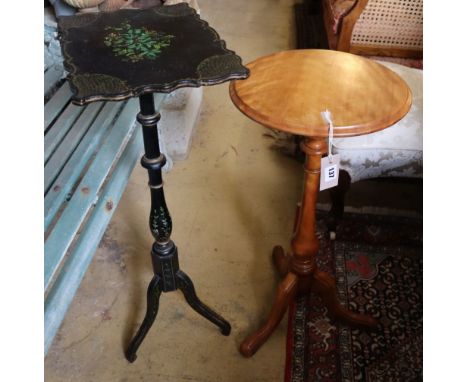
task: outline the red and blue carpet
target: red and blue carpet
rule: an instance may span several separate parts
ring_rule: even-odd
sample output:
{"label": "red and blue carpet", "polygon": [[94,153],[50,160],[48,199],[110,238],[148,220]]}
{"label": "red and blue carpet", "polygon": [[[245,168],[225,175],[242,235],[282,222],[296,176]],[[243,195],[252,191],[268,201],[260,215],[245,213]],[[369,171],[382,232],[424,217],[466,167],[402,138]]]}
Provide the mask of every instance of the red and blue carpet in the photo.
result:
{"label": "red and blue carpet", "polygon": [[323,219],[319,219],[319,236],[321,247],[317,260],[320,268],[334,275],[336,279],[339,297],[342,303],[355,311],[371,315],[379,321],[379,326],[376,330],[360,329],[336,322],[328,317],[327,310],[318,296],[312,294],[301,297],[290,306],[289,314],[285,382],[340,381],[363,381],[400,382],[422,381],[422,220],[396,217],[354,214],[346,214],[337,231],[337,241],[331,242],[327,237]]}

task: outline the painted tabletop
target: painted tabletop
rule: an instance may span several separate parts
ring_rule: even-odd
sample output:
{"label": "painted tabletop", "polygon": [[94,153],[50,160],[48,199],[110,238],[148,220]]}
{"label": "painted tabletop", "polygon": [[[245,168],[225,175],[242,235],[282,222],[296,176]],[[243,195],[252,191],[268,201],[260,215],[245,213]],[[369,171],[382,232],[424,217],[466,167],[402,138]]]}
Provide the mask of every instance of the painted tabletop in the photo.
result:
{"label": "painted tabletop", "polygon": [[217,84],[234,79],[242,79],[247,77],[250,71],[241,64],[241,58],[228,49],[215,30],[199,17],[195,10],[184,3],[174,5],[157,7],[141,10],[126,9],[113,12],[90,13],[76,16],[60,17],[58,23],[65,68],[69,73],[68,77],[73,94],[73,102],[80,105],[99,100],[120,100],[151,92],[167,93],[181,87],[194,87]]}
{"label": "painted tabletop", "polygon": [[354,136],[381,130],[397,122],[409,111],[412,101],[412,94],[404,80],[391,70],[374,61],[348,53],[326,50],[289,50],[262,57],[246,65],[250,70],[250,77],[242,81],[232,81],[230,88],[231,98],[236,106],[250,118],[266,126],[299,135],[313,137],[328,137],[328,124],[322,119],[321,112],[327,109],[331,112],[335,136]]}

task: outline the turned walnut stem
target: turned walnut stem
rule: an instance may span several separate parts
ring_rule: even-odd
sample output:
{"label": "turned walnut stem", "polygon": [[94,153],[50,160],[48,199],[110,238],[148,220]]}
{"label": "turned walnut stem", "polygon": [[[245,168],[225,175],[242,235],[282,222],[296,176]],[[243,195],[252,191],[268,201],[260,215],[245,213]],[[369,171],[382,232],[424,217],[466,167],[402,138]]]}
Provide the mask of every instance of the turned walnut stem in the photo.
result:
{"label": "turned walnut stem", "polygon": [[319,189],[321,158],[328,148],[325,139],[315,139],[311,138],[302,142],[301,147],[306,155],[306,159],[304,167],[305,172],[303,193],[301,206],[299,214],[297,228],[291,242],[291,246],[293,254],[292,269],[299,274],[311,274],[316,268],[315,259],[319,246],[318,240],[315,232],[316,226],[315,207]]}

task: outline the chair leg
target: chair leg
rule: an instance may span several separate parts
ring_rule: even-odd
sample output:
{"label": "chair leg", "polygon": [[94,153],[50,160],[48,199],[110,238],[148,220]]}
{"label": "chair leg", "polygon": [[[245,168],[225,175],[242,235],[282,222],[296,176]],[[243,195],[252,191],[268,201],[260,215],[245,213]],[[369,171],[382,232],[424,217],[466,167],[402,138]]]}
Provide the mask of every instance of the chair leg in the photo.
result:
{"label": "chair leg", "polygon": [[330,194],[332,202],[332,206],[329,215],[329,219],[328,228],[330,235],[330,239],[334,240],[336,236],[336,230],[339,223],[343,216],[345,203],[345,196],[350,187],[351,179],[348,173],[344,170],[340,170],[339,175],[339,181],[337,186],[330,189]]}

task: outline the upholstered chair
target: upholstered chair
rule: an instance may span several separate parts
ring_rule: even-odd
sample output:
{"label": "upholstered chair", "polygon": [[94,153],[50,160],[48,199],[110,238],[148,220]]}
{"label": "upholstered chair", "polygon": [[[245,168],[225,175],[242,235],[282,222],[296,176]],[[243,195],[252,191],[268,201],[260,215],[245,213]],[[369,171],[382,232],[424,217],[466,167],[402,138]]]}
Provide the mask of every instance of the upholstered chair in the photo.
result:
{"label": "upholstered chair", "polygon": [[412,92],[413,102],[409,112],[405,117],[392,126],[378,132],[366,135],[344,138],[333,139],[333,152],[340,155],[340,174],[338,187],[331,189],[332,202],[331,219],[329,227],[332,239],[337,224],[344,211],[344,197],[351,183],[366,179],[389,177],[423,178],[423,79],[422,70],[388,62],[380,62],[398,74],[406,81]]}

